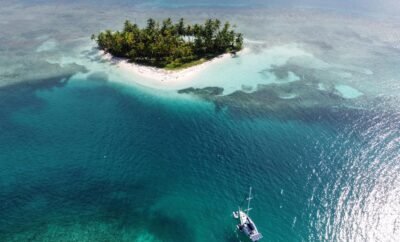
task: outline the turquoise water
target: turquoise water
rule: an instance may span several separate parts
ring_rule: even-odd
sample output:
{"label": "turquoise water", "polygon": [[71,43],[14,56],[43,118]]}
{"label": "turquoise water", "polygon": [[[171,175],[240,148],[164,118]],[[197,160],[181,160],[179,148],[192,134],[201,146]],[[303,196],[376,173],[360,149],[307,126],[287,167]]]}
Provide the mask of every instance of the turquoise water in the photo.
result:
{"label": "turquoise water", "polygon": [[[400,121],[398,116],[380,117],[370,113],[351,114],[345,110],[329,111],[322,120],[314,121],[321,111],[310,114],[301,114],[295,119],[288,120],[271,117],[256,117],[252,113],[240,114],[215,111],[212,105],[200,102],[174,101],[157,98],[133,90],[127,92],[114,85],[83,82],[77,79],[64,87],[31,91],[12,88],[1,94],[3,103],[7,103],[7,108],[2,108],[1,162],[1,237],[6,241],[139,241],[189,241],[237,241],[231,213],[241,201],[248,186],[252,184],[255,194],[252,216],[268,241],[323,240],[318,230],[331,218],[319,217],[327,211],[335,210],[335,206],[352,207],[354,202],[363,202],[376,191],[383,194],[376,206],[387,206],[396,212],[396,182],[398,169],[398,129],[384,119]],[[344,188],[354,192],[358,189],[366,189],[364,193],[346,197],[341,206],[337,200],[342,194]],[[380,124],[390,130],[382,143],[377,143],[375,135],[382,135]],[[374,207],[367,215],[384,219],[387,215],[378,213]],[[363,122],[367,118],[377,118],[378,124]],[[334,240],[344,227],[330,234]],[[390,189],[395,192],[391,195],[380,189]],[[394,239],[395,233],[382,236]],[[351,230],[344,238],[355,236]],[[372,131],[365,132],[365,125]],[[386,197],[394,202],[382,200]]]}
{"label": "turquoise water", "polygon": [[[40,1],[10,1],[0,12],[0,26],[7,34],[0,37],[0,241],[246,241],[235,229],[232,213],[242,201],[250,185],[254,192],[251,215],[264,236],[263,241],[396,241],[400,236],[400,156],[399,63],[395,22],[324,12],[332,6],[343,8],[340,2],[327,4],[323,10],[303,10],[289,11],[251,8],[265,6],[259,1],[247,1],[248,8],[240,1],[214,4],[207,0],[191,4],[181,1],[119,1],[115,6],[106,1],[99,6],[89,1],[57,4]],[[180,16],[182,9],[192,21],[210,16],[234,20],[246,35],[249,52],[238,57],[212,66],[194,78],[192,84],[197,87],[222,86],[228,95],[209,100],[186,95],[178,95],[175,91],[144,87],[134,83],[137,77],[126,78],[111,66],[98,60],[87,35],[100,29],[116,26],[134,10],[138,23],[150,15],[163,16]],[[317,8],[323,3],[303,1]],[[297,7],[290,1],[279,6]],[[364,26],[379,26],[374,32]],[[252,91],[239,92],[244,85]],[[394,4],[388,0],[382,8]],[[53,23],[64,30],[55,29]]]}

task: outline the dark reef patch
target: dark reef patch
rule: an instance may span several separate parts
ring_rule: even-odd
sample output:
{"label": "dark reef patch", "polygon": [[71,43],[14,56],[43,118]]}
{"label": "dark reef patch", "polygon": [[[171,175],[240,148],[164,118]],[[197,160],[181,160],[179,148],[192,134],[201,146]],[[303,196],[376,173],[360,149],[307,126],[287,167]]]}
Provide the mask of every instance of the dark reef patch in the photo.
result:
{"label": "dark reef patch", "polygon": [[179,95],[180,94],[192,94],[203,97],[208,98],[213,96],[222,95],[224,90],[223,88],[219,87],[214,87],[196,88],[191,87],[189,88],[178,90]]}
{"label": "dark reef patch", "polygon": [[[45,108],[46,102],[36,95],[36,90],[44,90],[63,87],[68,83],[68,81],[75,72],[63,75],[57,75],[44,79],[37,79],[27,80],[9,85],[0,87],[0,131],[4,137],[10,137],[9,141],[12,140],[18,143],[23,143],[35,136],[35,131],[30,129],[28,126],[20,124],[13,119],[13,114],[23,108],[26,112],[36,113]],[[15,137],[14,130],[22,130],[19,137]],[[0,142],[0,146],[3,145],[5,148],[7,144],[1,144]]]}
{"label": "dark reef patch", "polygon": [[[68,79],[72,76],[77,73],[85,73],[88,71],[86,67],[75,63],[67,64],[62,66],[59,64],[50,63],[46,61],[34,59],[27,59],[23,56],[19,57],[15,57],[9,61],[13,64],[18,62],[19,65],[15,64],[13,69],[5,70],[0,70],[0,89],[9,86],[14,86],[19,85],[36,87],[43,88],[41,87],[57,86],[60,82],[61,79]],[[29,66],[29,68],[25,67]],[[1,59],[0,62],[1,65]]]}
{"label": "dark reef patch", "polygon": [[[309,121],[314,121],[322,119],[332,120],[332,116],[337,116],[337,119],[343,119],[347,116],[352,116],[363,112],[362,107],[358,105],[360,100],[365,98],[362,96],[355,99],[344,99],[332,86],[322,90],[318,86],[318,82],[314,81],[302,81],[277,84],[258,85],[255,91],[251,92],[247,92],[240,90],[227,95],[220,95],[220,92],[211,90],[221,90],[216,87],[198,88],[189,88],[177,91],[180,93],[184,93],[193,95],[214,103],[217,111],[227,109],[231,114],[240,116],[244,115],[276,117],[282,119],[291,119]],[[280,70],[283,74],[285,70]]]}
{"label": "dark reef patch", "polygon": [[[150,206],[161,199],[162,193],[156,192],[146,180],[134,180],[122,182],[117,180],[113,181],[103,179],[92,174],[90,170],[80,167],[73,168],[65,167],[61,169],[47,171],[48,176],[28,182],[20,182],[0,192],[0,209],[0,236],[6,241],[42,241],[46,239],[57,241],[70,241],[69,234],[75,232],[74,224],[87,228],[85,235],[91,241],[124,241],[124,233],[130,230],[137,233],[142,228],[162,241],[194,241],[194,233],[185,218],[170,216],[161,211],[149,211]],[[153,191],[151,196],[146,192],[149,188]],[[49,233],[48,228],[59,228]],[[20,198],[12,194],[25,194]],[[42,193],[34,195],[39,189]],[[58,170],[63,170],[62,175]]]}

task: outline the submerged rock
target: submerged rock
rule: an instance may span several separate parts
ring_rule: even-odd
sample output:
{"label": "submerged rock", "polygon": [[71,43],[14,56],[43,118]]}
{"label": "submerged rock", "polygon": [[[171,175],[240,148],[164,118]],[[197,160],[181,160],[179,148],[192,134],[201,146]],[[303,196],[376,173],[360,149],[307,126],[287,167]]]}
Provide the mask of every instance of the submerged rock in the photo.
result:
{"label": "submerged rock", "polygon": [[191,88],[187,88],[179,90],[178,91],[179,94],[191,94],[203,97],[210,97],[215,96],[222,95],[224,90],[222,87],[213,87],[197,88],[189,87]]}
{"label": "submerged rock", "polygon": [[[227,110],[231,113],[236,115],[252,113],[252,115],[264,115],[273,116],[285,119],[308,120],[318,120],[325,117],[331,117],[337,115],[339,119],[345,113],[354,113],[357,108],[357,101],[364,96],[352,99],[345,99],[333,88],[329,88],[321,90],[317,82],[302,80],[301,81],[275,84],[260,84],[250,92],[242,90],[238,90],[228,95],[223,95],[223,88],[219,87],[193,88],[193,87],[180,90],[177,92],[183,94],[183,93],[190,94],[211,102],[215,105],[216,111]],[[337,114],[337,107],[341,107],[341,112]]]}

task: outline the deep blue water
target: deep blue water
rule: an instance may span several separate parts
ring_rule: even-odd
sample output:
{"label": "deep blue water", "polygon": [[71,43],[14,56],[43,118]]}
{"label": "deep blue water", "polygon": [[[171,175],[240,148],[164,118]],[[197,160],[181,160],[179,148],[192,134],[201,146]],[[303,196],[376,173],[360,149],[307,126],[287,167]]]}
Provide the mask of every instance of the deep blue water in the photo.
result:
{"label": "deep blue water", "polygon": [[[161,98],[116,85],[75,80],[62,87],[34,89],[22,86],[5,89],[0,94],[2,100],[0,145],[1,149],[0,234],[5,241],[71,241],[76,238],[80,241],[134,241],[138,240],[183,241],[237,241],[231,213],[241,201],[249,185],[253,186],[255,194],[252,215],[268,241],[297,241],[324,240],[321,234],[329,220],[339,216],[345,209],[336,210],[344,188],[356,192],[359,186],[367,185],[365,192],[353,197],[348,195],[342,205],[357,209],[355,205],[370,195],[374,190],[393,189],[392,184],[378,182],[383,176],[395,183],[398,176],[385,173],[398,169],[398,155],[391,152],[398,149],[398,143],[392,143],[393,147],[388,146],[399,134],[398,126],[393,128],[384,143],[374,144],[374,135],[362,136],[366,128],[382,133],[374,128],[375,121],[381,125],[388,125],[385,119],[398,120],[398,116],[374,116],[369,112],[350,115],[346,112],[337,116],[338,109],[318,121],[311,113],[288,119],[217,110],[208,102]],[[355,238],[351,231],[343,238],[338,233],[347,229],[347,223],[362,222],[355,217],[350,221],[342,220],[327,234],[331,239]],[[364,207],[369,216],[383,219],[381,214]],[[382,198],[376,206],[395,206]],[[332,218],[319,217],[333,209]],[[364,120],[369,116],[376,119],[373,123]],[[369,177],[362,177],[367,170]],[[358,170],[352,171],[356,163]],[[385,237],[390,240],[394,234]],[[390,199],[390,193],[385,196]]]}

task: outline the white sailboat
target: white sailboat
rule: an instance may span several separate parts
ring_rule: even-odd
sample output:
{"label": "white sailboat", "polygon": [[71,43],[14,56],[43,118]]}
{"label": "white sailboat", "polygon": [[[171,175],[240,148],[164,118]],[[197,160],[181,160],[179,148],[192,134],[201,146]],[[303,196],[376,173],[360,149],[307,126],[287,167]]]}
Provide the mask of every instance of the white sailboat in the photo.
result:
{"label": "white sailboat", "polygon": [[248,203],[247,204],[247,209],[243,210],[239,207],[238,211],[234,211],[233,214],[234,218],[238,219],[239,221],[239,225],[238,223],[237,228],[247,236],[248,236],[250,240],[254,242],[258,241],[263,238],[262,234],[260,233],[259,232],[255,224],[252,220],[249,215],[249,211],[251,210],[250,206],[250,202],[252,198],[251,194],[252,190],[250,186],[249,196],[247,199]]}

